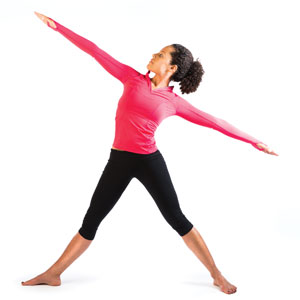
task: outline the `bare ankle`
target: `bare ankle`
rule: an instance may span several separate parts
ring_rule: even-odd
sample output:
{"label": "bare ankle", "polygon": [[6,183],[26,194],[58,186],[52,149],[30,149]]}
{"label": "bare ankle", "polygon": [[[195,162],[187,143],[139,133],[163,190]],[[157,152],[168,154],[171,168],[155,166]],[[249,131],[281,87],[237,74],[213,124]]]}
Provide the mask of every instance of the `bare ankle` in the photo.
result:
{"label": "bare ankle", "polygon": [[59,272],[56,270],[52,268],[50,268],[44,273],[48,273],[50,276],[55,277],[60,277],[61,273],[62,272]]}
{"label": "bare ankle", "polygon": [[218,269],[216,269],[212,271],[211,272],[212,279],[213,277],[214,279],[218,277],[222,276],[220,271]]}

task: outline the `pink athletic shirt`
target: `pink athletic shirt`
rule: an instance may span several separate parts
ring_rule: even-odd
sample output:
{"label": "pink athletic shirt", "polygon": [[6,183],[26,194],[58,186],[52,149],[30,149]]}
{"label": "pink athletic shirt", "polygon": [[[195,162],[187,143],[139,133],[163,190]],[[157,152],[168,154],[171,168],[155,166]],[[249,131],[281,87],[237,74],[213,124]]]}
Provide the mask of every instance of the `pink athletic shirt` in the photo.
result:
{"label": "pink athletic shirt", "polygon": [[101,49],[94,43],[77,34],[50,18],[49,19],[55,22],[57,28],[53,28],[47,23],[48,26],[61,34],[82,50],[92,56],[108,72],[122,83],[124,87],[123,94],[119,100],[115,118],[115,135],[113,143],[113,147],[126,151],[143,154],[147,154],[155,152],[157,148],[154,136],[156,130],[159,125],[165,118],[176,115],[196,124],[211,128],[231,137],[252,144],[257,150],[263,151],[255,145],[263,142],[236,128],[224,120],[213,116],[196,108],[187,101],[172,91],[175,86],[170,86],[152,89],[151,82],[149,75],[150,71],[145,74],[140,73],[131,67],[118,61]]}

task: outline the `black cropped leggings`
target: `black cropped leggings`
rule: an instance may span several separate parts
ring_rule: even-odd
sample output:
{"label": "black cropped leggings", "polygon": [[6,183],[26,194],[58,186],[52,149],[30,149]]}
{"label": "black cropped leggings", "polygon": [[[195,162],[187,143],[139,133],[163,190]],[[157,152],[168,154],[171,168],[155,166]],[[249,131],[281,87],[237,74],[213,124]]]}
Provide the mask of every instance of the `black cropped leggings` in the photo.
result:
{"label": "black cropped leggings", "polygon": [[80,235],[89,240],[93,240],[97,230],[101,222],[110,211],[119,199],[131,180],[135,177],[142,183],[151,195],[163,216],[172,228],[182,237],[192,229],[193,225],[184,215],[180,207],[177,196],[170,177],[164,158],[159,150],[149,154],[142,154],[125,151],[116,150],[111,148],[110,156],[101,176],[94,192],[88,209],[83,220],[81,228],[79,230]]}

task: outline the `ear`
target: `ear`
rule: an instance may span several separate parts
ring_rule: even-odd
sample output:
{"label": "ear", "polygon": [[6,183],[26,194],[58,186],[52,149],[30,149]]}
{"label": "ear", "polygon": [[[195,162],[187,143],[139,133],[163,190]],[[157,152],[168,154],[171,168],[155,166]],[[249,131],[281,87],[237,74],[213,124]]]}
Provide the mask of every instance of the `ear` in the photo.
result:
{"label": "ear", "polygon": [[176,66],[178,65],[171,65],[171,70],[174,74],[176,72],[178,67]]}

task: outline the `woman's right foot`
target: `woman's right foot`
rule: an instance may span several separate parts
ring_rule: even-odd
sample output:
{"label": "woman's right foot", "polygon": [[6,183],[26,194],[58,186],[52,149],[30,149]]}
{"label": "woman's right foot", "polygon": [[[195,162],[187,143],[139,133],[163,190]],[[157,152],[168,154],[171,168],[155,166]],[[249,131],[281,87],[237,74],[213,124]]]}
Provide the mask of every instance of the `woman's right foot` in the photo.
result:
{"label": "woman's right foot", "polygon": [[61,280],[59,275],[55,275],[48,272],[45,272],[27,281],[23,282],[22,283],[23,286],[32,285],[42,285],[59,286],[61,285]]}
{"label": "woman's right foot", "polygon": [[214,280],[213,284],[220,287],[221,291],[227,294],[231,294],[236,292],[237,288],[237,287],[230,283],[225,279],[221,273],[220,273],[212,278],[214,278]]}

